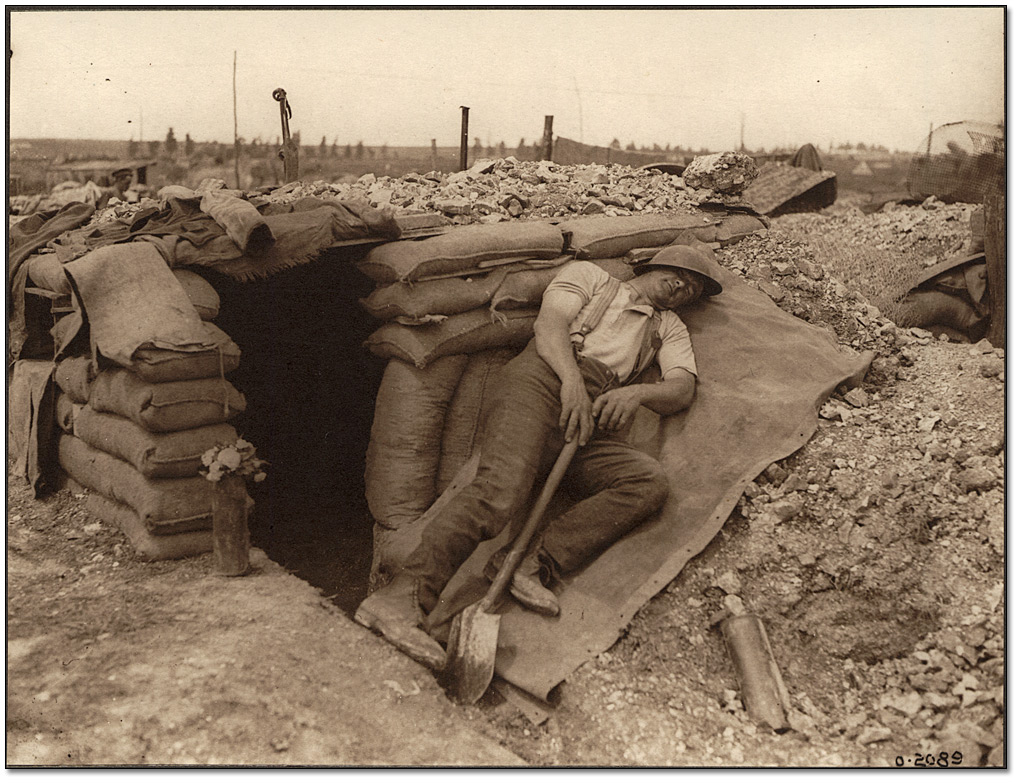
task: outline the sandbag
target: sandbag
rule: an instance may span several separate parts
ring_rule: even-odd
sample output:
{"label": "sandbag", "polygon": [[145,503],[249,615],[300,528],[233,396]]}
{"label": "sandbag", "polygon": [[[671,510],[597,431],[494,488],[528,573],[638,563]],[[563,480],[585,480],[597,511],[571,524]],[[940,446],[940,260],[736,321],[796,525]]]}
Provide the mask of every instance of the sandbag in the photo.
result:
{"label": "sandbag", "polygon": [[73,434],[75,422],[79,413],[83,408],[82,404],[76,403],[66,394],[61,392],[57,394],[55,404],[56,422],[59,428],[64,432]]}
{"label": "sandbag", "polygon": [[365,476],[366,497],[370,511],[377,523],[388,528],[398,528],[417,519],[435,500],[435,484],[446,410],[467,362],[467,357],[461,355],[441,358],[424,370],[399,360],[391,360],[386,366],[376,398],[375,411],[366,457]]}
{"label": "sandbag", "polygon": [[154,535],[148,532],[135,510],[93,491],[70,478],[66,484],[73,492],[84,493],[83,505],[86,511],[103,521],[120,529],[128,539],[136,554],[144,561],[170,560],[202,554],[213,550],[213,536],[211,530],[195,531],[164,535]]}
{"label": "sandbag", "polygon": [[203,322],[202,327],[209,342],[213,344],[212,348],[200,351],[179,351],[157,348],[140,348],[135,351],[127,368],[146,381],[156,383],[204,378],[216,378],[236,370],[240,364],[240,349],[225,332],[211,322]]}
{"label": "sandbag", "polygon": [[87,444],[127,462],[147,478],[190,478],[198,475],[203,452],[219,444],[233,444],[239,436],[230,424],[216,424],[172,432],[160,433],[149,432],[130,420],[120,416],[99,412],[87,405],[80,407],[74,417],[74,434]]}
{"label": "sandbag", "polygon": [[469,354],[491,348],[506,347],[524,347],[532,337],[537,309],[507,311],[500,314],[492,314],[486,307],[452,316],[441,323],[422,326],[407,326],[391,322],[384,325],[369,336],[365,343],[373,354],[380,357],[398,359],[423,369],[439,357],[461,354]]}
{"label": "sandbag", "polygon": [[58,294],[67,295],[71,294],[70,282],[64,272],[63,264],[59,261],[56,253],[42,253],[32,256],[26,263],[29,279],[35,286]]}
{"label": "sandbag", "polygon": [[[558,267],[548,269],[526,270],[509,274],[495,293],[491,301],[491,310],[500,310],[539,306],[546,288],[562,269]],[[612,276],[623,281],[634,277],[633,269],[624,259],[597,259],[592,262]]]}
{"label": "sandbag", "polygon": [[554,258],[562,253],[563,238],[559,229],[551,224],[538,221],[493,224],[477,224],[462,226],[443,234],[419,240],[407,240],[388,243],[372,249],[357,265],[362,272],[379,283],[391,283],[399,281],[415,281],[433,275],[464,272],[475,269],[482,263],[500,259]]}
{"label": "sandbag", "polygon": [[88,401],[96,411],[122,416],[152,432],[171,432],[226,422],[246,409],[245,397],[228,381],[218,378],[199,379],[161,383],[149,383],[127,370],[118,368],[102,371],[93,383]]}
{"label": "sandbag", "polygon": [[565,234],[568,241],[568,250],[581,260],[622,257],[632,249],[667,245],[677,240],[683,232],[687,232],[696,239],[707,243],[716,241],[716,227],[721,218],[699,213],[685,214],[668,215],[598,216],[573,219],[559,223],[558,228]]}
{"label": "sandbag", "polygon": [[421,319],[434,314],[453,315],[481,307],[489,302],[508,274],[507,269],[499,269],[467,277],[425,281],[415,283],[399,282],[379,287],[367,297],[359,300],[361,306],[376,319],[383,321],[399,319]]}
{"label": "sandbag", "polygon": [[483,401],[493,384],[499,370],[519,352],[515,349],[499,348],[475,353],[470,356],[448,407],[443,425],[439,465],[437,471],[436,490],[437,496],[444,491],[472,453],[481,424]]}
{"label": "sandbag", "polygon": [[924,291],[916,290],[908,294],[898,303],[896,322],[902,327],[926,327],[940,325],[949,327],[966,334],[983,319],[963,300],[944,292],[931,290]]}
{"label": "sandbag", "polygon": [[752,215],[744,214],[729,214],[721,219],[716,228],[715,237],[716,241],[722,245],[734,244],[749,235],[767,228],[769,224],[762,219]]}
{"label": "sandbag", "polygon": [[60,434],[58,446],[59,466],[72,478],[85,487],[131,508],[136,514],[147,532],[158,535],[210,529],[212,525],[212,498],[216,485],[200,476],[184,479],[147,479],[131,465],[89,445],[80,439],[67,434]]}
{"label": "sandbag", "polygon": [[128,366],[136,350],[141,347],[166,349],[185,352],[202,351],[212,348],[198,314],[157,248],[148,242],[129,242],[100,247],[66,264],[65,271],[71,281],[74,292],[73,303],[87,321],[90,343],[95,351],[119,365]]}
{"label": "sandbag", "polygon": [[205,321],[210,321],[216,318],[219,313],[220,299],[216,289],[200,275],[188,269],[173,269],[172,271],[179,284],[181,285],[200,318]]}
{"label": "sandbag", "polygon": [[57,363],[53,373],[54,378],[59,388],[75,402],[82,404],[87,403],[90,396],[92,383],[95,378],[95,370],[91,359],[87,357],[76,356],[66,358]]}

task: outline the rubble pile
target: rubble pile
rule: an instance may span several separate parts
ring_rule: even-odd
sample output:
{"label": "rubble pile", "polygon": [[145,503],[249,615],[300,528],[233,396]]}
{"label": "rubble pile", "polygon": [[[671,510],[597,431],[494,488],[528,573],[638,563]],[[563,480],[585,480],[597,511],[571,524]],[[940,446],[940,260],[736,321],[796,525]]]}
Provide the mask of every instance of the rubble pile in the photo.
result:
{"label": "rubble pile", "polygon": [[919,205],[906,205],[890,202],[878,211],[867,216],[855,205],[837,204],[818,213],[786,214],[775,219],[774,228],[782,231],[791,228],[806,234],[811,233],[849,247],[861,246],[903,254],[916,273],[958,254],[969,252],[972,233],[970,222],[978,205],[962,203],[945,204],[931,197]]}
{"label": "rubble pile", "polygon": [[693,188],[683,177],[650,169],[637,169],[622,165],[581,165],[561,166],[548,161],[530,162],[509,158],[477,161],[469,170],[450,173],[430,172],[423,174],[410,173],[398,178],[366,174],[354,183],[292,183],[267,194],[270,200],[288,201],[305,196],[366,200],[378,208],[391,207],[399,213],[422,212],[440,213],[456,224],[493,223],[517,219],[548,219],[566,216],[593,215],[620,216],[694,210],[702,203],[739,203],[740,195],[715,191],[705,185]]}

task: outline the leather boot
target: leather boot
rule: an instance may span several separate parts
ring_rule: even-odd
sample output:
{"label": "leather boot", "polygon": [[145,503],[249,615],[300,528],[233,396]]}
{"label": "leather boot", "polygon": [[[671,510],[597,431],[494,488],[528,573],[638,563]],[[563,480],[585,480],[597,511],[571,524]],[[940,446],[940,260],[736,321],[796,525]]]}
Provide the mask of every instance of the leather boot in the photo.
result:
{"label": "leather boot", "polygon": [[510,583],[509,589],[512,596],[528,609],[542,615],[551,617],[559,615],[560,608],[558,600],[555,594],[543,585],[541,573],[544,567],[540,557],[540,547],[536,546],[530,549],[515,572]]}
{"label": "leather boot", "polygon": [[356,622],[382,635],[389,643],[414,660],[434,670],[442,670],[445,664],[446,653],[442,647],[420,627],[425,617],[418,600],[418,578],[407,572],[399,572],[389,584],[371,594],[359,606],[354,616]]}

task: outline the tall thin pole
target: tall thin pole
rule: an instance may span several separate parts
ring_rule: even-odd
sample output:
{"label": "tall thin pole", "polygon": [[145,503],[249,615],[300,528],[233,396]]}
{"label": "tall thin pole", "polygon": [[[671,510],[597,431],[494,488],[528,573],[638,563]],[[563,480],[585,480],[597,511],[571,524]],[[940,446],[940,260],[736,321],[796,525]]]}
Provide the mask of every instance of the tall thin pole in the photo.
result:
{"label": "tall thin pole", "polygon": [[469,107],[465,106],[461,106],[462,116],[461,136],[460,159],[460,165],[459,170],[463,171],[468,168],[468,127]]}
{"label": "tall thin pole", "polygon": [[234,49],[233,75],[232,80],[233,103],[234,117],[234,154],[235,170],[236,188],[240,189],[240,172],[239,153],[238,134],[237,113],[236,80],[237,53]]}
{"label": "tall thin pole", "polygon": [[543,138],[543,160],[552,160],[553,154],[553,121],[554,117],[551,115],[545,116]]}

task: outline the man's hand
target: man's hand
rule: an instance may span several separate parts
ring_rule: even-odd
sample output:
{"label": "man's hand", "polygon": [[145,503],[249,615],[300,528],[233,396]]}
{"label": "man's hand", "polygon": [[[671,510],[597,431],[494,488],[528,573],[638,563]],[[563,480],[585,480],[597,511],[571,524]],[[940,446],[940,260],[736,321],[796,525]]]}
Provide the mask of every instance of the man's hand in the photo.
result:
{"label": "man's hand", "polygon": [[593,404],[593,415],[597,420],[597,426],[603,431],[614,431],[629,428],[639,407],[643,405],[662,416],[674,414],[690,405],[694,396],[695,384],[695,376],[687,370],[673,368],[661,382],[653,384],[635,384],[611,390],[597,397]]}
{"label": "man's hand", "polygon": [[643,404],[645,395],[641,386],[626,386],[608,391],[597,397],[593,404],[593,416],[598,420],[596,424],[602,431],[616,431],[631,426],[638,408]]}
{"label": "man's hand", "polygon": [[579,435],[579,445],[584,446],[591,436],[594,429],[593,414],[593,405],[586,391],[584,382],[580,374],[576,373],[574,379],[569,378],[568,382],[562,382],[560,394],[561,402],[561,411],[559,424],[565,435],[565,441],[571,441],[577,431]]}

